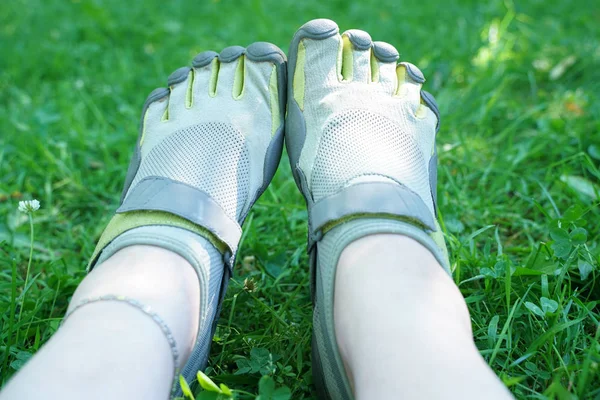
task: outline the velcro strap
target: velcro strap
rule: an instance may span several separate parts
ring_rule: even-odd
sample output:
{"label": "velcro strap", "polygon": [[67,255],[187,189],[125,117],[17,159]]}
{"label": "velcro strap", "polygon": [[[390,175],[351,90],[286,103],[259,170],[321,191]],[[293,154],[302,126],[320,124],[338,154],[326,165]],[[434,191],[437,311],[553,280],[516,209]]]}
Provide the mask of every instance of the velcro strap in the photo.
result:
{"label": "velcro strap", "polygon": [[219,204],[206,193],[192,186],[166,178],[153,176],[145,178],[130,190],[122,205],[118,208],[117,213],[123,213],[131,211],[151,210],[168,212],[186,219],[206,229],[216,236],[219,240],[226,244],[231,253],[230,258],[234,258],[242,234],[242,230],[238,222],[232,219]]}
{"label": "velcro strap", "polygon": [[330,196],[313,203],[310,212],[310,235],[312,239],[318,241],[322,234],[321,230],[327,223],[338,221],[344,218],[364,214],[378,214],[398,216],[416,221],[431,231],[436,231],[434,218],[430,210],[419,195],[402,185],[394,183],[378,182],[367,182],[349,186]]}

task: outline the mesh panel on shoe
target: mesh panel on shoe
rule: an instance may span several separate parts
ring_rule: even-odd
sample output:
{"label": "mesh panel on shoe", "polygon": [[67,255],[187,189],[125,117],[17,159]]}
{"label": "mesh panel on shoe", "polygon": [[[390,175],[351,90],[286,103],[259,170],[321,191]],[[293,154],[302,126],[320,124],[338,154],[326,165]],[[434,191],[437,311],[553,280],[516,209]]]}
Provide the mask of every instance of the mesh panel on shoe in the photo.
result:
{"label": "mesh panel on shoe", "polygon": [[140,167],[130,188],[134,187],[139,181],[149,176],[161,176],[193,186],[205,192],[221,205],[228,215],[239,218],[248,197],[249,187],[249,153],[243,135],[229,124],[217,122],[209,122],[188,127],[180,130],[168,136],[159,143],[142,159]]}
{"label": "mesh panel on shoe", "polygon": [[204,267],[208,277],[208,301],[205,319],[200,321],[203,326],[200,331],[194,348],[181,372],[188,383],[195,379],[198,370],[204,370],[206,366],[212,341],[214,324],[216,323],[217,313],[220,301],[220,293],[223,283],[224,267],[221,254],[206,239],[200,239],[207,254],[202,254]]}
{"label": "mesh panel on shoe", "polygon": [[428,165],[418,140],[399,124],[385,117],[369,111],[357,109],[350,109],[333,116],[325,126],[317,153],[310,183],[314,200],[318,201],[335,193],[354,179],[366,176],[376,176],[389,178],[401,183],[418,194],[432,210],[433,207],[429,182]]}
{"label": "mesh panel on shoe", "polygon": [[[347,392],[347,387],[344,381],[345,371],[336,364],[335,354],[339,351],[333,345],[334,342],[330,339],[336,334],[333,330],[329,329],[326,321],[326,317],[320,310],[319,301],[314,308],[313,321],[313,333],[317,347],[316,351],[319,352],[320,366],[313,366],[313,369],[318,368],[319,372],[323,374],[324,384],[326,385],[328,394],[334,399],[348,399],[351,394]],[[321,292],[324,290],[320,287],[318,290]]]}

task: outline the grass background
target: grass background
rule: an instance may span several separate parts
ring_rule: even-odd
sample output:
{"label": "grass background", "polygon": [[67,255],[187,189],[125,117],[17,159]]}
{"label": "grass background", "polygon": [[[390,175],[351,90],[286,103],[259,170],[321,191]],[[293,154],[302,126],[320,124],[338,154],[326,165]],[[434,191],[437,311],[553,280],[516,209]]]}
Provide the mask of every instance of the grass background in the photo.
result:
{"label": "grass background", "polygon": [[[426,88],[438,98],[443,120],[439,136],[439,206],[456,280],[470,308],[476,346],[518,399],[600,399],[599,288],[600,162],[600,9],[590,1],[434,1],[288,1],[161,1],[127,2],[112,0],[9,0],[0,2],[0,326],[0,384],[4,383],[56,330],[100,233],[117,207],[127,165],[137,132],[138,114],[148,92],[166,84],[166,76],[201,51],[262,40],[274,42],[285,50],[295,30],[310,18],[327,17],[336,20],[342,29],[358,28],[369,31],[374,39],[394,43],[404,59],[420,66],[428,79]],[[291,389],[293,399],[312,398],[310,355],[311,316],[306,249],[306,212],[285,156],[273,183],[251,213],[213,347],[208,372],[217,382],[255,393],[260,376],[266,374]],[[30,284],[20,308],[29,253],[29,224],[26,215],[16,212],[19,199],[39,198],[42,208],[34,214],[35,238]]]}

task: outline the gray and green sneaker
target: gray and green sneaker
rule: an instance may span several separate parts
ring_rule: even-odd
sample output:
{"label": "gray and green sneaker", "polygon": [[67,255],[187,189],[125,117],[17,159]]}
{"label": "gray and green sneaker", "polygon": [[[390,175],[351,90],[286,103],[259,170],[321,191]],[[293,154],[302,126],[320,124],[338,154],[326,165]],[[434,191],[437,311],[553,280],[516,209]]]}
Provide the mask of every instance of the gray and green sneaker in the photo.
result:
{"label": "gray and green sneaker", "polygon": [[444,269],[450,273],[447,251],[437,218],[436,199],[437,162],[435,139],[439,124],[439,113],[433,97],[420,89],[425,80],[420,70],[408,62],[397,63],[399,56],[397,50],[387,43],[372,41],[368,33],[358,30],[349,30],[340,35],[338,27],[334,21],[320,19],[306,23],[296,33],[291,44],[288,65],[288,103],[286,125],[286,144],[295,180],[306,200],[309,218],[308,250],[310,255],[314,312],[313,323],[313,373],[320,399],[352,399],[352,391],[338,350],[334,328],[333,304],[336,267],[342,250],[351,242],[367,235],[382,233],[396,233],[412,237],[430,250]]}
{"label": "gray and green sneaker", "polygon": [[155,89],[149,96],[143,108],[140,131],[132,160],[126,178],[120,206],[102,235],[90,261],[90,269],[124,247],[137,244],[154,245],[174,251],[189,261],[197,272],[201,296],[199,329],[196,344],[188,361],[180,370],[187,382],[192,381],[197,371],[205,367],[221,304],[234,263],[242,231],[241,227],[252,206],[270,183],[280,160],[282,150],[286,92],[286,57],[279,48],[269,43],[255,43],[245,48],[237,46],[226,48],[218,54],[209,50],[195,57],[191,67],[179,68],[168,77],[168,88]]}

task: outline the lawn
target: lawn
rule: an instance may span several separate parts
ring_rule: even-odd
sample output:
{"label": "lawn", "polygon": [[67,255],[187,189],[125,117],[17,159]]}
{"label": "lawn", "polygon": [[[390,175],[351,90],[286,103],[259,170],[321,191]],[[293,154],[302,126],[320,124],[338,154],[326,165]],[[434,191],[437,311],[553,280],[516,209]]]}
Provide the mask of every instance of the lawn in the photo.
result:
{"label": "lawn", "polygon": [[[518,399],[600,399],[600,206],[600,9],[592,0],[464,1],[437,2],[276,0],[232,1],[3,0],[0,4],[0,386],[56,331],[100,234],[117,206],[144,99],[153,88],[166,85],[166,76],[201,51],[270,40],[285,50],[298,26],[315,17],[334,18],[342,30],[356,28],[368,30],[374,39],[396,44],[402,59],[419,65],[428,79],[425,87],[439,99],[443,125],[438,135],[440,217],[450,251],[454,278],[469,306],[477,348]],[[306,244],[306,213],[285,155],[275,179],[248,217],[236,267],[213,344],[207,375],[231,388],[257,393],[262,374],[291,389],[293,399],[312,398],[310,353],[311,311]],[[34,237],[30,279],[24,288],[30,252],[30,225],[27,215],[17,212],[18,201],[34,198],[41,202],[41,209],[33,214]]]}

